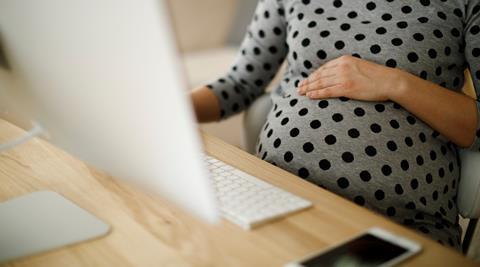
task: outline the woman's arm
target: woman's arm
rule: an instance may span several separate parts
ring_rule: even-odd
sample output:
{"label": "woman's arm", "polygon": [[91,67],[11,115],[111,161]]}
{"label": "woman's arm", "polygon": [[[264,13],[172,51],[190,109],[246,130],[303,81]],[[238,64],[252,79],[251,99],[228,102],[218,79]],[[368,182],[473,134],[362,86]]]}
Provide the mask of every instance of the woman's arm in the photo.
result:
{"label": "woman's arm", "polygon": [[389,91],[389,99],[399,104],[422,120],[461,148],[466,148],[471,146],[474,142],[477,125],[477,112],[476,101],[469,96],[449,90],[429,81],[424,80],[416,76],[409,73],[405,73],[396,87]]}
{"label": "woman's arm", "polygon": [[249,26],[236,58],[230,68],[224,75],[213,81],[209,85],[196,90],[192,94],[192,98],[197,116],[200,121],[213,121],[227,118],[242,111],[255,101],[256,98],[263,94],[265,89],[275,75],[285,58],[288,52],[288,47],[286,43],[287,24],[283,7],[283,1],[273,0],[263,0],[258,2],[253,18]]}
{"label": "woman's arm", "polygon": [[473,83],[476,93],[477,101],[465,95],[451,91],[434,83],[422,79],[405,71],[388,67],[350,56],[343,56],[326,63],[300,84],[299,93],[314,99],[344,96],[359,100],[374,101],[380,101],[391,100],[399,104],[460,147],[478,151],[480,147],[480,22],[480,2],[477,0],[468,2],[465,11],[463,32],[465,41],[464,55],[471,74]]}
{"label": "woman's arm", "polygon": [[207,122],[218,121],[220,118],[220,105],[218,99],[209,87],[204,86],[196,89],[191,93],[191,97],[193,105],[194,110],[198,121],[201,122]]}
{"label": "woman's arm", "polygon": [[307,78],[299,84],[298,94],[315,99],[346,97],[358,100],[373,101],[384,101],[391,100],[399,104],[437,131],[460,147],[470,147],[474,141],[477,124],[477,107],[474,99],[460,93],[454,92],[402,70],[388,67],[351,56],[342,56],[324,64]]}

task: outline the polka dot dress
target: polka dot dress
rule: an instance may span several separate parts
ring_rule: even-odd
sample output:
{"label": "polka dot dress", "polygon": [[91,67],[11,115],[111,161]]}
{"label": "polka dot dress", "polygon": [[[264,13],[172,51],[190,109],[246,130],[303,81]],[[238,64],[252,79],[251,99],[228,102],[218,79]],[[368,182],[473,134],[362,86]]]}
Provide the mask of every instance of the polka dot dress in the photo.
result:
{"label": "polka dot dress", "polygon": [[[258,5],[236,61],[226,75],[208,85],[221,102],[221,117],[225,118],[246,108],[261,94],[285,59],[287,63],[287,69],[279,86],[271,94],[273,105],[258,140],[257,156],[298,176],[428,235],[442,244],[459,248],[461,231],[458,222],[456,198],[459,175],[458,148],[446,138],[395,102],[367,102],[344,98],[312,100],[295,93],[298,83],[323,64],[342,55],[348,54],[392,68],[398,68],[457,92],[462,89],[464,81],[463,70],[469,67],[478,93],[480,88],[480,0],[385,0],[360,1],[332,0],[261,0]],[[480,145],[480,130],[475,141],[469,149],[479,150]]]}

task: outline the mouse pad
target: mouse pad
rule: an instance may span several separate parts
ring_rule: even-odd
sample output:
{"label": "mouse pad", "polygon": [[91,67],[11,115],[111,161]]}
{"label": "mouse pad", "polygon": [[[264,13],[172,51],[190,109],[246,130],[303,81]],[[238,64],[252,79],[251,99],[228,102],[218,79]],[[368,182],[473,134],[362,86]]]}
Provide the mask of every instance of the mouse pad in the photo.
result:
{"label": "mouse pad", "polygon": [[110,229],[109,225],[103,222],[85,210],[79,207],[56,192],[46,191],[39,191],[0,203],[0,263],[21,257],[53,249],[102,236],[108,233]]}

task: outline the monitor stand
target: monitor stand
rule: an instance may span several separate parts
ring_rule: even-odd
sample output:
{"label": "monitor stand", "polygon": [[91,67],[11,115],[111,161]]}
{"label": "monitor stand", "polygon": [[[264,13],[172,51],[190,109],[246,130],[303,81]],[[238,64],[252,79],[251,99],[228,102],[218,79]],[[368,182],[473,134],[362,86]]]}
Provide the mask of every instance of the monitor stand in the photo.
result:
{"label": "monitor stand", "polygon": [[55,192],[49,191],[39,191],[0,203],[0,263],[21,257],[53,249],[102,236],[107,234],[111,227],[85,210]]}

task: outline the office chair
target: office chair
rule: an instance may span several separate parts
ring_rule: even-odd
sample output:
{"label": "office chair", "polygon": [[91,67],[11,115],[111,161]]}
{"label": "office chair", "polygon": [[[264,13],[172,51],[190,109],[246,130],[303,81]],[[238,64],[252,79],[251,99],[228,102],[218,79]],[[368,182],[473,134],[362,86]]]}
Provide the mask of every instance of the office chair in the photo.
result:
{"label": "office chair", "polygon": [[[480,152],[472,151],[460,150],[461,168],[461,177],[459,183],[457,198],[457,205],[459,212],[463,218],[470,218],[469,223],[462,244],[463,254],[467,254],[471,242],[480,216]],[[244,114],[243,126],[243,143],[247,151],[252,154],[255,154],[255,147],[258,136],[265,122],[272,105],[269,92],[257,99]]]}

